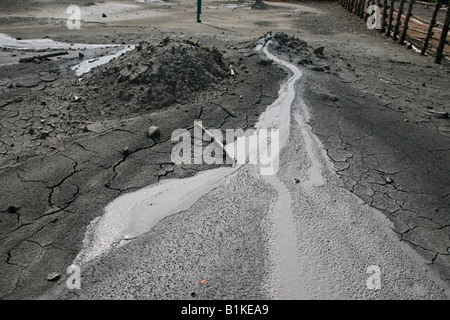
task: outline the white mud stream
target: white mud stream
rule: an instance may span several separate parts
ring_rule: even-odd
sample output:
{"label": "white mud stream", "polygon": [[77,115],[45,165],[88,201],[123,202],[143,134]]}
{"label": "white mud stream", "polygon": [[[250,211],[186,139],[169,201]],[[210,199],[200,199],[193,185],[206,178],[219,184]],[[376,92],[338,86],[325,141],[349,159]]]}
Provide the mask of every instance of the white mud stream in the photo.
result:
{"label": "white mud stream", "polygon": [[[389,299],[438,298],[448,298],[447,287],[426,268],[423,259],[407,245],[399,241],[389,220],[380,212],[368,206],[354,195],[344,189],[322,145],[308,124],[309,115],[307,107],[296,93],[302,73],[297,67],[269,53],[265,42],[261,41],[258,48],[270,59],[290,70],[292,75],[280,88],[278,99],[263,112],[257,128],[279,128],[279,170],[277,174],[262,176],[278,191],[278,198],[267,219],[268,249],[268,277],[263,289],[271,299],[338,299],[383,298]],[[206,171],[188,179],[171,179],[119,197],[107,206],[103,215],[94,220],[88,228],[83,244],[83,248],[75,260],[74,264],[83,265],[138,236],[150,230],[165,217],[187,210],[203,197],[226,182],[233,183],[229,178],[240,170],[256,170],[245,163],[234,168],[227,167]],[[370,275],[366,273],[369,266],[377,266],[380,270],[381,288],[372,288],[366,282]],[[252,197],[248,193],[243,197]]]}
{"label": "white mud stream", "polygon": [[[46,50],[55,50],[68,51],[69,54],[61,57],[72,57],[80,52],[87,54],[89,52],[96,52],[95,57],[87,59],[71,67],[75,72],[78,77],[96,67],[107,63],[113,59],[118,57],[125,53],[134,49],[134,45],[100,44],[91,44],[69,43],[60,42],[49,39],[24,39],[18,40],[0,32],[0,48],[4,48],[17,51],[22,53],[27,52],[27,55],[23,55],[13,58],[11,56],[11,52],[2,52],[0,57],[1,59],[0,66],[5,65],[15,64],[19,62],[19,58],[33,56],[43,55],[50,52],[43,52]],[[111,49],[108,51],[118,51],[112,54],[102,54],[107,49]]]}

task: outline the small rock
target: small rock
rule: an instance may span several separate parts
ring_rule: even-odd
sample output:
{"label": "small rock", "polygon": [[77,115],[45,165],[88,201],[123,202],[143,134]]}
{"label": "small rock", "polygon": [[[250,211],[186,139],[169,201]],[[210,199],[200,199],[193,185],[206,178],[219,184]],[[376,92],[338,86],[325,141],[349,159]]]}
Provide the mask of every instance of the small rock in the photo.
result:
{"label": "small rock", "polygon": [[325,47],[323,46],[318,46],[320,47],[316,47],[313,52],[315,54],[323,54]]}
{"label": "small rock", "polygon": [[104,12],[102,15],[103,18],[106,18],[107,16]]}
{"label": "small rock", "polygon": [[300,182],[300,180],[298,179],[294,179],[294,182],[297,184],[301,183]]}
{"label": "small rock", "polygon": [[16,213],[18,209],[17,207],[13,206],[9,206],[7,210],[8,213]]}
{"label": "small rock", "polygon": [[41,133],[38,137],[38,138],[43,140],[45,139],[49,136],[49,132],[48,132],[45,131]]}
{"label": "small rock", "polygon": [[50,273],[47,277],[47,281],[57,281],[61,276],[61,275],[55,272],[54,273]]}
{"label": "small rock", "polygon": [[164,44],[168,44],[170,40],[169,36],[167,36],[163,38],[163,42]]}
{"label": "small rock", "polygon": [[156,126],[152,126],[148,128],[147,135],[150,139],[151,138],[155,136],[159,135],[160,131],[158,127]]}
{"label": "small rock", "polygon": [[57,217],[53,217],[52,219],[51,217],[50,223],[54,223],[59,219]]}
{"label": "small rock", "polygon": [[393,183],[393,180],[389,177],[388,177],[385,179],[387,183]]}
{"label": "small rock", "polygon": [[319,72],[323,72],[326,70],[322,67],[314,66],[316,67],[312,67],[311,70]]}
{"label": "small rock", "polygon": [[330,95],[329,100],[333,101],[337,101],[340,99],[336,96],[331,96]]}

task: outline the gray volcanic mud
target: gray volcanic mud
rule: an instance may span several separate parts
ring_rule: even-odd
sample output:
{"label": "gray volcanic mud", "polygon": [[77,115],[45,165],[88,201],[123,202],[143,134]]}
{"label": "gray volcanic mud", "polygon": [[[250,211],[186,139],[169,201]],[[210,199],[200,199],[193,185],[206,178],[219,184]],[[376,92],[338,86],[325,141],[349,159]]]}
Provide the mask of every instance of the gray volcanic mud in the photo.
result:
{"label": "gray volcanic mud", "polygon": [[359,54],[353,50],[348,51],[340,45],[333,42],[325,46],[323,54],[313,54],[303,51],[298,57],[285,48],[274,46],[274,50],[300,65],[304,71],[303,97],[311,112],[310,125],[327,150],[327,154],[347,189],[375,208],[383,212],[394,224],[393,228],[400,240],[405,242],[419,252],[429,266],[448,282],[450,273],[449,236],[449,169],[448,152],[450,123],[448,117],[448,92],[443,85],[449,77],[448,66],[437,66],[427,59],[422,59],[417,55],[396,55],[380,51],[387,59],[378,57],[378,43]]}
{"label": "gray volcanic mud", "polygon": [[[185,42],[171,41],[167,38],[158,45],[154,45],[143,42],[132,52],[117,59],[108,64],[94,69],[92,73],[83,76],[83,81],[86,85],[81,87],[80,95],[86,96],[86,109],[93,115],[97,114],[107,118],[142,114],[151,110],[164,108],[176,103],[180,104],[192,101],[199,92],[211,87],[217,86],[230,75],[230,67],[222,60],[223,54],[217,49],[189,41]],[[94,88],[96,94],[90,94]]]}
{"label": "gray volcanic mud", "polygon": [[[252,52],[255,41],[223,43],[217,40],[208,47],[194,39],[192,44],[182,41],[170,41],[161,45],[159,39],[142,43],[142,48],[131,51],[97,70],[77,78],[64,58],[2,67],[0,142],[1,164],[0,177],[3,182],[0,187],[1,219],[1,253],[7,258],[1,261],[1,298],[35,298],[58,283],[46,280],[50,273],[64,274],[80,250],[86,228],[92,220],[102,214],[105,206],[120,195],[156,183],[161,179],[188,177],[208,167],[203,165],[189,166],[173,166],[170,155],[173,145],[169,138],[175,129],[192,127],[195,119],[200,119],[207,128],[252,128],[261,113],[277,96],[279,81],[285,77],[285,71]],[[151,124],[159,127],[160,135],[150,138],[146,135]],[[79,63],[80,59],[74,58],[71,65]],[[230,67],[235,71],[232,77]]]}
{"label": "gray volcanic mud", "polygon": [[[310,114],[298,96],[294,101],[291,118],[283,118],[280,123],[291,126],[289,138],[282,153],[282,167],[277,176],[267,176],[261,179],[254,167],[246,166],[224,180],[222,185],[213,190],[185,211],[166,217],[147,232],[83,265],[83,290],[64,290],[59,298],[90,299],[94,298],[159,299],[257,299],[270,297],[287,298],[417,298],[440,299],[446,296],[439,281],[435,281],[418,256],[404,243],[400,243],[387,218],[344,189],[317,138],[307,123]],[[282,34],[274,34],[265,38],[271,40],[270,49],[288,59],[312,66],[311,73],[322,61],[305,42]],[[365,285],[365,265],[379,263],[383,269],[383,290],[370,292]],[[290,96],[285,94],[286,83],[280,91],[283,102],[288,101],[288,109],[279,108],[279,119],[285,111],[290,114]],[[292,86],[287,90],[293,93],[295,81],[302,74],[292,65],[287,65],[294,74],[289,80]],[[121,219],[110,221],[117,224]],[[317,72],[329,71],[324,68]]]}

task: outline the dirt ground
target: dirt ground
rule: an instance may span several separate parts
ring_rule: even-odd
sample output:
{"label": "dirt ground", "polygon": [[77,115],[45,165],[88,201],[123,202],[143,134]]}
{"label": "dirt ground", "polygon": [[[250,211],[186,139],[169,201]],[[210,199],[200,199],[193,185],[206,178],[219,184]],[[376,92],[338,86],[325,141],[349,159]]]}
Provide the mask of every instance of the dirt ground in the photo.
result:
{"label": "dirt ground", "polygon": [[[131,74],[112,65],[103,66],[81,81],[69,67],[80,62],[80,52],[89,58],[115,50],[110,48],[90,50],[68,49],[70,54],[38,63],[18,63],[19,58],[36,54],[31,52],[4,47],[1,53],[0,94],[0,230],[0,297],[7,299],[37,298],[58,283],[46,280],[53,271],[62,275],[80,250],[87,225],[101,214],[105,205],[123,193],[133,191],[166,178],[187,177],[208,166],[174,166],[170,159],[172,131],[178,128],[192,129],[193,121],[200,118],[206,126],[214,128],[248,128],[255,124],[260,113],[276,98],[280,81],[287,76],[287,72],[251,53],[256,41],[269,31],[281,32],[306,41],[310,48],[307,52],[287,52],[306,71],[302,88],[306,103],[311,108],[313,129],[322,141],[348,189],[390,217],[400,238],[412,245],[445,280],[450,281],[450,173],[449,66],[434,64],[432,57],[420,55],[367,28],[360,19],[351,15],[334,2],[324,1],[270,2],[267,10],[250,10],[247,3],[227,1],[203,1],[201,23],[196,23],[195,1],[148,2],[124,1],[40,1],[31,6],[24,0],[2,1],[0,16],[0,32],[19,39],[47,38],[66,43],[140,45],[154,52],[185,50],[198,52],[213,63],[212,49],[217,48],[223,63],[218,72],[194,76],[199,87],[176,87],[177,77],[164,77],[164,70],[152,74],[160,80],[153,90],[140,89],[147,84],[142,76],[137,82],[129,83]],[[80,5],[82,15],[81,29],[67,29],[68,3]],[[159,126],[160,135],[150,138],[145,134],[151,125]],[[174,67],[176,63],[165,59],[154,60],[155,65]],[[128,62],[133,71],[144,58],[137,56]],[[322,56],[310,53],[317,46],[325,46]],[[125,86],[115,85],[119,75],[126,75]],[[179,75],[192,67],[180,61]],[[235,77],[228,74],[230,64],[236,70]],[[134,108],[139,100],[143,108]],[[100,77],[109,70],[109,77]]]}

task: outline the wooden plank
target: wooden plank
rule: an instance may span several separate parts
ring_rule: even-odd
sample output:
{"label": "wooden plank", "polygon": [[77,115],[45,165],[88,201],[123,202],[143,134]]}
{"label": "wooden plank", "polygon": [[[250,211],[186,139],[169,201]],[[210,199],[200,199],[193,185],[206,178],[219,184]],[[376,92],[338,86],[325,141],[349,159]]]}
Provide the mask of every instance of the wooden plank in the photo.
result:
{"label": "wooden plank", "polygon": [[66,51],[62,52],[56,52],[43,55],[29,57],[23,58],[20,59],[19,62],[32,62],[37,59],[41,60],[42,59],[46,59],[52,57],[64,55],[66,55],[69,53]]}

